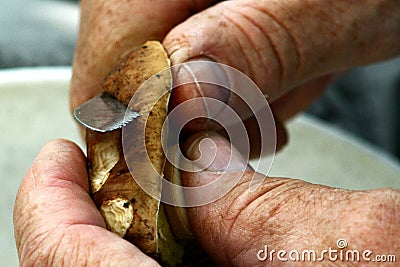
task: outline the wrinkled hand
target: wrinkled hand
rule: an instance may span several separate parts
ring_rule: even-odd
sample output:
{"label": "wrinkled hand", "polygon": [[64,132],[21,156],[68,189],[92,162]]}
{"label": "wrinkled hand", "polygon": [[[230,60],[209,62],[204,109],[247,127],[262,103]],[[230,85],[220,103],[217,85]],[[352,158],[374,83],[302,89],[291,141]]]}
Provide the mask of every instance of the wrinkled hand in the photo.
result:
{"label": "wrinkled hand", "polygon": [[[325,78],[311,81],[322,76],[353,67],[388,58],[400,53],[400,14],[397,2],[389,0],[353,1],[324,1],[238,0],[234,1],[192,0],[183,1],[95,0],[83,0],[80,6],[82,10],[80,32],[74,61],[71,91],[71,108],[73,109],[101,91],[100,85],[102,80],[124,55],[133,48],[149,40],[158,40],[163,42],[173,64],[181,63],[195,58],[204,57],[229,65],[247,74],[269,98],[270,103],[279,102],[272,105],[277,117],[285,119],[302,110],[318,96],[330,80]],[[193,91],[181,90],[181,100],[193,97]],[[206,90],[200,95],[208,95]],[[305,84],[308,80],[312,84]]]}
{"label": "wrinkled hand", "polygon": [[[310,250],[321,251],[330,247],[336,248],[336,240],[343,238],[348,241],[348,249],[369,250],[374,251],[371,256],[379,254],[394,254],[400,250],[398,239],[400,232],[399,216],[400,206],[400,192],[389,189],[365,191],[351,191],[310,184],[299,180],[279,178],[267,178],[260,188],[250,194],[248,189],[250,181],[255,174],[249,168],[240,182],[226,195],[217,201],[204,206],[188,209],[188,214],[192,229],[204,249],[221,265],[247,266],[277,264],[284,264],[275,258],[274,262],[258,262],[257,253],[266,245],[272,250]],[[14,216],[15,235],[21,266],[155,266],[158,264],[131,244],[105,229],[105,225],[100,213],[96,208],[89,195],[84,155],[76,145],[63,139],[47,144],[40,153],[23,181],[18,193],[15,205]],[[198,186],[212,181],[218,177],[217,171],[224,170],[231,152],[229,142],[213,133],[206,136],[192,138],[187,155],[194,160],[200,155],[198,145],[203,137],[211,138],[217,146],[217,158],[206,171],[198,173],[183,173],[183,183],[187,186]],[[232,151],[231,176],[236,175],[235,169],[242,170],[246,163],[238,152]],[[327,265],[332,264],[327,257],[320,264]],[[202,153],[212,153],[206,148],[202,147]],[[358,262],[344,262],[349,265]]]}
{"label": "wrinkled hand", "polygon": [[[188,209],[189,220],[196,237],[208,253],[223,266],[278,266],[286,264],[291,267],[292,261],[285,262],[277,259],[277,252],[284,249],[287,253],[282,257],[288,259],[290,251],[295,250],[301,253],[306,250],[315,250],[317,258],[321,257],[321,252],[330,248],[338,250],[336,240],[345,239],[348,243],[347,249],[360,251],[369,250],[373,252],[369,257],[373,260],[375,255],[396,255],[400,248],[400,224],[398,218],[400,214],[400,190],[382,189],[363,191],[353,191],[328,187],[309,183],[295,179],[267,177],[262,185],[255,192],[249,193],[249,186],[253,176],[263,176],[248,169],[236,186],[225,196],[217,201],[207,205]],[[197,173],[183,173],[182,183],[187,186],[200,186],[218,179],[230,160],[229,172],[232,177],[239,176],[247,163],[237,151],[231,150],[229,142],[219,136],[210,133],[188,141],[193,142],[186,155],[193,160],[203,155],[216,154],[216,159],[205,171]],[[318,262],[318,266],[347,265],[359,266],[360,262],[354,261],[330,261],[326,254],[323,260]],[[210,138],[217,147],[216,153],[212,147],[203,146],[199,150],[199,144],[203,138]],[[265,246],[269,246],[266,261],[259,261],[257,255],[262,249],[261,258],[265,257]],[[300,261],[295,264],[311,266],[314,262]],[[270,261],[270,253],[275,249],[274,261]],[[361,259],[362,265],[367,262]]]}
{"label": "wrinkled hand", "polygon": [[14,229],[17,248],[21,266],[157,266],[157,263],[152,260],[131,244],[105,229],[105,222],[89,195],[89,190],[85,158],[81,150],[73,143],[63,140],[56,140],[44,146],[30,169],[27,173],[20,187],[16,200],[14,210]]}

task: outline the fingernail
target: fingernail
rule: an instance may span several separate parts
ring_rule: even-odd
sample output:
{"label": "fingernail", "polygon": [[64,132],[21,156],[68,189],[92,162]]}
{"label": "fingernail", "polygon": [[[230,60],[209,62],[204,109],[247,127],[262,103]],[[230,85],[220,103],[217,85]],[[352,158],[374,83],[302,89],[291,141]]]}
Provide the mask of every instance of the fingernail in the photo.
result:
{"label": "fingernail", "polygon": [[226,106],[230,97],[229,80],[223,68],[217,63],[206,57],[198,57],[176,66],[173,69],[173,74],[174,88],[170,102],[170,109],[173,109],[179,105],[184,103],[189,100],[192,101],[188,108],[181,116],[183,121],[186,121],[186,117],[197,118],[201,118],[200,127],[196,126],[194,130],[198,131],[213,128],[207,124],[217,117]]}
{"label": "fingernail", "polygon": [[189,60],[184,63],[183,64],[182,72],[187,72],[189,75],[189,81],[194,82],[193,78],[200,82],[203,81],[207,82],[200,85],[200,90],[203,96],[205,96],[217,99],[227,104],[231,92],[228,89],[231,85],[228,77],[225,71],[221,65],[217,63],[213,60],[207,57],[198,57]]}
{"label": "fingernail", "polygon": [[185,145],[186,156],[195,163],[197,167],[206,171],[215,172],[230,172],[243,171],[248,169],[248,161],[239,152],[236,148],[232,146],[228,140],[214,132],[204,132],[195,135],[188,139]]}

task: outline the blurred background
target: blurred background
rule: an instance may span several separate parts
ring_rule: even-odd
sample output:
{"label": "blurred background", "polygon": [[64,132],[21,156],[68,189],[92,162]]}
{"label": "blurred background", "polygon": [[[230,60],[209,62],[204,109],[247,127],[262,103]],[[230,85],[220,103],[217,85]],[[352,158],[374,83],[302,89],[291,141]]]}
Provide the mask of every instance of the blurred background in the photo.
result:
{"label": "blurred background", "polygon": [[[79,2],[72,0],[0,0],[0,101],[0,124],[2,128],[0,135],[0,159],[8,158],[0,163],[0,180],[4,179],[0,188],[0,266],[17,266],[15,246],[12,236],[12,208],[18,184],[38,151],[48,138],[65,137],[81,142],[68,113],[68,105],[66,100],[68,95],[68,80],[77,36],[79,13]],[[391,159],[397,164],[400,160],[400,57],[388,61],[352,70],[346,73],[334,84],[306,111],[307,117],[320,121],[324,125],[337,130],[342,134],[358,140]],[[49,78],[58,79],[57,74],[62,76],[59,91],[52,91],[36,83],[36,90],[50,99],[45,101],[39,97],[25,100],[22,92],[16,92],[9,80],[19,80],[18,87],[20,91],[27,82],[35,80],[35,73],[44,67]],[[48,122],[45,117],[46,112],[57,118],[66,118],[70,124],[49,127],[21,128],[28,123],[35,125],[44,125]],[[14,99],[26,101],[37,101],[35,108],[40,111],[34,114],[20,102],[18,104],[7,99]],[[313,146],[304,142],[298,152],[287,150],[293,157],[304,158],[304,146]],[[339,165],[331,162],[333,169],[340,167],[353,168],[352,163]],[[26,140],[15,139],[22,131],[27,136]],[[3,183],[7,179],[14,179],[13,184]],[[13,114],[15,118],[12,125],[8,125]],[[21,115],[15,115],[16,108]],[[351,154],[343,161],[351,159]],[[35,147],[30,145],[35,140]],[[282,166],[289,166],[285,161]],[[377,174],[369,172],[372,176]],[[18,130],[9,131],[14,128]]]}
{"label": "blurred background", "polygon": [[70,65],[71,63],[77,34],[78,14],[78,1],[44,0],[0,0],[0,68],[8,68],[34,66],[49,66]]}

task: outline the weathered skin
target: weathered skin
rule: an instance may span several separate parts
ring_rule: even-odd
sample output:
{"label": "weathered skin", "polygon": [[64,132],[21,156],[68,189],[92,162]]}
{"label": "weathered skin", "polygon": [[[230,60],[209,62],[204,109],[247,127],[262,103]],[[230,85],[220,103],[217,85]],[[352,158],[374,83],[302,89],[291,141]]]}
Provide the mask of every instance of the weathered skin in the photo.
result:
{"label": "weathered skin", "polygon": [[[400,190],[385,189],[354,191],[333,188],[309,183],[295,179],[268,177],[260,188],[253,193],[248,192],[249,184],[254,175],[261,175],[248,170],[236,187],[221,199],[208,205],[188,209],[188,217],[194,233],[200,243],[212,257],[224,266],[280,266],[286,264],[291,267],[291,262],[278,261],[275,253],[274,261],[258,261],[256,253],[267,245],[270,251],[280,249],[301,251],[306,250],[315,250],[318,257],[323,249],[337,249],[336,243],[338,239],[343,238],[348,242],[348,249],[369,250],[373,251],[372,260],[375,255],[398,254],[400,247],[400,224],[398,218],[400,214]],[[187,151],[189,158],[194,159],[199,156],[198,144],[203,137],[211,138],[218,146],[217,158],[207,171],[195,174],[182,173],[182,180],[185,186],[200,186],[209,183],[220,176],[217,172],[224,169],[230,156],[229,142],[214,134],[194,136],[188,142],[192,148]],[[338,264],[329,260],[325,254],[325,261],[318,262],[318,266],[334,266]],[[244,161],[236,160],[234,165],[239,170],[243,168]],[[343,262],[344,266],[359,266],[361,262]],[[311,267],[312,263],[304,261],[298,264]],[[202,149],[201,153],[213,153]],[[240,173],[231,172],[232,177]]]}

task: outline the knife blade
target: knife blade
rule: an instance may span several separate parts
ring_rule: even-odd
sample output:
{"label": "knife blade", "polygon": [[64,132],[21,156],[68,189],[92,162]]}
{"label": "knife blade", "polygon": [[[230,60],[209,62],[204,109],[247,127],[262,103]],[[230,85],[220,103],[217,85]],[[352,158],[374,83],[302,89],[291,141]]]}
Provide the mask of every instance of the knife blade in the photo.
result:
{"label": "knife blade", "polygon": [[137,112],[128,108],[111,95],[107,93],[103,92],[89,100],[74,110],[74,118],[82,125],[92,130],[100,132],[106,132],[114,130],[122,127],[140,116],[141,115]]}

